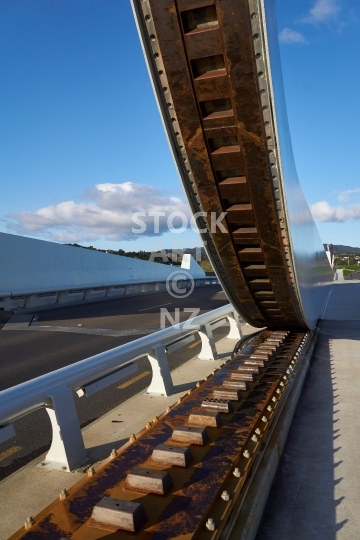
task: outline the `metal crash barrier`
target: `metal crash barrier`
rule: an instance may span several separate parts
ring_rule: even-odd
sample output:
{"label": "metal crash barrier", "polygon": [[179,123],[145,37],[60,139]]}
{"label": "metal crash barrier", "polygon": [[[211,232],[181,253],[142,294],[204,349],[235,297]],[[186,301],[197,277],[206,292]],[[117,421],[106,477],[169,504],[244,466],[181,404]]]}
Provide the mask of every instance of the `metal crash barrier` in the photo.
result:
{"label": "metal crash barrier", "polygon": [[76,408],[73,391],[80,397],[90,396],[136,371],[138,367],[135,361],[143,357],[148,357],[152,370],[152,380],[147,392],[153,395],[167,396],[173,394],[173,384],[168,362],[167,354],[186,345],[196,332],[200,335],[202,343],[199,359],[210,360],[216,359],[217,355],[213,334],[213,330],[227,321],[231,324],[228,339],[240,339],[241,333],[238,316],[231,304],[222,307],[115,348],[96,355],[0,392],[0,443],[16,435],[12,422],[40,408],[45,407],[51,420],[53,434],[51,447],[44,461],[45,467],[68,471],[72,471],[87,461],[87,457]]}

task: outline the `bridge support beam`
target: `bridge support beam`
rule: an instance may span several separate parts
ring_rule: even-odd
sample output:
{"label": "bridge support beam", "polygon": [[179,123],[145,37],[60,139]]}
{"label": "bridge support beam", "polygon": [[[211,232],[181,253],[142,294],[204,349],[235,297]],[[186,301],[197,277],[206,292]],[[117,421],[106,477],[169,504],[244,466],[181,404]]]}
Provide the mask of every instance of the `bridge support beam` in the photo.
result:
{"label": "bridge support beam", "polygon": [[46,408],[51,421],[53,434],[51,447],[45,459],[40,465],[47,468],[69,472],[74,470],[87,462],[87,457],[72,391],[70,388],[66,387],[50,395]]}
{"label": "bridge support beam", "polygon": [[228,339],[241,339],[243,335],[241,329],[241,327],[239,321],[239,317],[236,311],[233,311],[232,313],[227,316],[228,321],[230,325],[230,328],[229,333],[227,336]]}
{"label": "bridge support beam", "polygon": [[160,344],[154,347],[148,356],[152,369],[152,380],[147,392],[148,394],[170,396],[173,392],[173,383],[164,346]]}

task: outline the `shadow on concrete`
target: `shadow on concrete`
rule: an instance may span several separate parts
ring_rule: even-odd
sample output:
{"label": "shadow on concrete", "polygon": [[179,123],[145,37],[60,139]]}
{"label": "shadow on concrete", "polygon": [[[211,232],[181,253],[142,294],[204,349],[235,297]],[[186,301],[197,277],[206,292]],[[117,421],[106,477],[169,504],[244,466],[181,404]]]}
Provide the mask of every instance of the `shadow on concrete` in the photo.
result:
{"label": "shadow on concrete", "polygon": [[114,441],[100,445],[85,449],[89,458],[89,462],[88,466],[99,461],[102,461],[109,457],[113,449],[117,450],[121,448],[123,445],[129,441],[129,437],[126,438],[118,439]]}
{"label": "shadow on concrete", "polygon": [[[316,347],[279,466],[269,496],[257,535],[255,540],[336,540],[338,531],[348,523],[348,518],[338,523],[336,517],[336,507],[342,504],[344,497],[335,500],[335,486],[343,481],[342,477],[335,481],[335,470],[342,462],[337,460],[337,452],[341,447],[342,435],[337,426],[337,421],[334,417],[338,403],[335,387],[336,380],[331,349],[331,341],[338,338],[346,339],[343,329],[336,336],[333,329],[339,327],[338,321],[320,321],[321,330]],[[354,340],[354,333],[349,333],[349,338]],[[360,331],[357,338],[360,339]]]}

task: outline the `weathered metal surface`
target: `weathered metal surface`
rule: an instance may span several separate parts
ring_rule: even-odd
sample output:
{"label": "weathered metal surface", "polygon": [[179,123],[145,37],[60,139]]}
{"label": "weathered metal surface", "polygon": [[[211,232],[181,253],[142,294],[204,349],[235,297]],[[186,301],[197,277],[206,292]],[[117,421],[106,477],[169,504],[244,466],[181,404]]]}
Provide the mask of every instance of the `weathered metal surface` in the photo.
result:
{"label": "weathered metal surface", "polygon": [[[147,520],[132,536],[137,539],[156,540],[176,538],[185,534],[188,538],[207,536],[206,519],[218,515],[219,505],[225,504],[222,511],[223,521],[215,524],[215,539],[219,536],[234,500],[241,492],[266,432],[273,419],[291,370],[289,366],[295,366],[295,353],[299,348],[304,334],[290,334],[263,368],[253,375],[253,381],[248,381],[246,391],[240,391],[240,401],[231,401],[233,412],[225,413],[201,409],[201,404],[211,397],[216,390],[238,370],[258,346],[269,336],[271,332],[263,332],[229,362],[172,408],[120,449],[90,477],[86,478],[71,489],[64,500],[54,502],[45,511],[35,518],[35,523],[29,531],[21,530],[11,540],[30,539],[58,540],[62,537],[78,540],[94,540],[104,537],[105,527],[115,526],[102,518],[97,518],[94,509],[105,497],[123,502],[142,503]],[[188,435],[201,435],[202,444],[198,438],[193,442],[177,438],[177,434],[186,432],[186,427],[190,428]],[[124,526],[121,522],[110,538],[125,539],[129,533],[123,530]],[[173,485],[169,490],[169,484],[158,490],[161,479],[167,478],[167,472]],[[198,423],[199,419],[213,426],[206,428],[208,441]],[[224,490],[230,494],[229,500],[219,497]],[[145,476],[152,475],[153,481],[151,486]],[[191,452],[192,460],[186,457]],[[131,478],[136,476],[135,485]]]}
{"label": "weathered metal surface", "polygon": [[142,504],[125,501],[108,497],[104,497],[94,508],[88,526],[108,531],[114,532],[120,529],[131,532],[135,532],[143,525],[146,520],[146,515]]}
{"label": "weathered metal surface", "polygon": [[213,392],[213,397],[216,399],[224,399],[234,401],[239,401],[241,397],[241,392],[237,389],[232,389],[228,387],[222,387],[224,388],[215,389]]}
{"label": "weathered metal surface", "polygon": [[132,491],[136,491],[148,493],[155,493],[161,495],[166,495],[172,486],[172,480],[168,471],[162,471],[152,470],[148,468],[136,467],[131,473],[127,475],[125,486],[125,489]]}
{"label": "weathered metal surface", "polygon": [[[322,257],[318,252],[320,244],[315,232],[306,250],[313,249],[311,268],[303,265],[300,280],[311,274],[311,286],[316,290],[313,307],[307,304],[308,318],[302,307],[301,293],[308,297],[309,293],[304,287],[300,290],[293,256],[286,203],[287,199],[276,132],[277,126],[272,107],[275,98],[271,82],[271,67],[268,57],[265,9],[259,0],[210,0],[205,3],[192,0],[132,0],[156,94],[175,158],[193,213],[200,214],[198,221],[210,258],[231,301],[248,321],[256,326],[304,328],[314,326],[314,312],[320,313],[327,294],[321,285],[331,280],[331,271],[324,252]],[[211,228],[211,214],[219,216],[226,212],[223,230]],[[300,200],[294,191],[289,195]],[[266,0],[266,6],[272,5],[272,0]]]}
{"label": "weathered metal surface", "polygon": [[202,402],[201,406],[208,409],[214,409],[220,411],[218,412],[228,413],[232,412],[232,406],[231,401],[220,399],[211,398],[207,398]]}
{"label": "weathered metal surface", "polygon": [[177,442],[188,444],[193,444],[204,445],[208,440],[208,434],[206,430],[207,429],[188,426],[178,426],[174,430],[172,434],[172,441]]}
{"label": "weathered metal surface", "polygon": [[170,466],[174,465],[182,467],[186,467],[190,464],[193,459],[190,449],[186,447],[184,448],[171,446],[163,444],[159,444],[154,450],[152,454],[152,461],[156,462]]}

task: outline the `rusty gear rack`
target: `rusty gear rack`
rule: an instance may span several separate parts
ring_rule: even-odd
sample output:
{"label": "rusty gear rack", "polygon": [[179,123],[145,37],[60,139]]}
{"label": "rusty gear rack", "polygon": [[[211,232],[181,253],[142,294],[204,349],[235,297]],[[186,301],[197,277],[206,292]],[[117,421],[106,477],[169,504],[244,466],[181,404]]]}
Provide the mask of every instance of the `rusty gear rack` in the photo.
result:
{"label": "rusty gear rack", "polygon": [[[167,133],[184,187],[210,259],[230,300],[248,322],[255,326],[306,328],[292,257],[278,154],[275,121],[271,103],[271,78],[266,61],[265,46],[265,28],[258,0],[133,0],[133,5],[149,69]],[[211,216],[220,217],[224,211],[227,215],[222,222],[226,230],[214,226]]]}
{"label": "rusty gear rack", "polygon": [[117,452],[113,451],[109,459],[96,469],[90,468],[87,477],[68,491],[60,492],[60,497],[23,529],[11,537],[11,540],[51,540],[70,539],[74,540],[108,538],[120,539],[133,538],[151,540],[170,539],[185,535],[189,538],[224,538],[224,527],[231,531],[232,511],[241,505],[250,479],[256,470],[256,461],[266,445],[267,433],[272,430],[287,397],[287,385],[290,379],[296,376],[297,364],[301,364],[313,333],[296,333],[285,331],[264,331],[250,339],[249,343],[220,369],[181,398],[160,417],[147,424],[143,431],[135,435]]}

